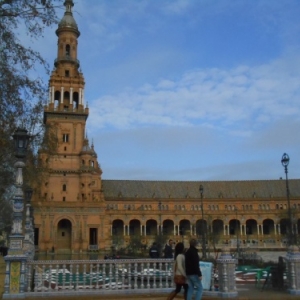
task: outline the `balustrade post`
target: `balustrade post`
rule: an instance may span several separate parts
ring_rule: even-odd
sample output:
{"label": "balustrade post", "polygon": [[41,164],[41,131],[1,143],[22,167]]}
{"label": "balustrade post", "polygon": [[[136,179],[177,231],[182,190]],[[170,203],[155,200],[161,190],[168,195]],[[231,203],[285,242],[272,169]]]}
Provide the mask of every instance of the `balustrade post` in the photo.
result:
{"label": "balustrade post", "polygon": [[236,263],[237,263],[236,259],[233,259],[230,253],[230,249],[228,247],[224,247],[222,250],[221,256],[220,257],[217,261],[217,265],[219,282],[219,296],[223,298],[231,298],[239,296],[236,288],[235,271]]}
{"label": "balustrade post", "polygon": [[288,286],[288,290],[290,294],[296,295],[300,295],[300,253],[297,246],[293,245],[288,248],[288,250],[286,258],[287,266],[286,264],[287,270]]}

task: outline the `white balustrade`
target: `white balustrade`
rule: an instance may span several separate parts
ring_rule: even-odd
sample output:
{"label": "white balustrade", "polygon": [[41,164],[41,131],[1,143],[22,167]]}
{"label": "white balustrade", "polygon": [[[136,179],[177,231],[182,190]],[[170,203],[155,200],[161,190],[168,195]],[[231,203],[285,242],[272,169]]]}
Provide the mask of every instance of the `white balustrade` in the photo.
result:
{"label": "white balustrade", "polygon": [[173,278],[173,259],[108,259],[104,260],[83,260],[45,261],[27,261],[26,290],[28,294],[37,294],[41,293],[58,294],[64,294],[68,291],[68,295],[79,293],[89,294],[98,293],[101,289],[101,293],[121,293],[125,290],[131,290],[130,293],[136,293],[149,290],[156,292],[169,290],[174,287]]}

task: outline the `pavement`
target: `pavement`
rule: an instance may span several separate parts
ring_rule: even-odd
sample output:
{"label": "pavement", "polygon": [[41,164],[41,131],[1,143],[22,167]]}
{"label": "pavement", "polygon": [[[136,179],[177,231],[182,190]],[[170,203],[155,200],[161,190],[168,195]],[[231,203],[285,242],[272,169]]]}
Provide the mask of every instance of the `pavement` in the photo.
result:
{"label": "pavement", "polygon": [[[251,284],[238,284],[237,287],[238,293],[238,297],[234,298],[228,298],[226,299],[247,300],[269,299],[274,300],[289,300],[293,299],[296,300],[300,299],[300,295],[292,295],[287,292],[288,291],[272,289],[271,287],[265,288],[262,292],[261,288],[256,287],[255,284]],[[139,300],[166,300],[168,295],[169,294],[157,294],[153,295],[149,294],[137,295],[123,295],[120,294],[116,295],[104,295],[77,297],[54,297],[50,299],[57,300],[96,300],[109,299],[126,300],[130,299]],[[204,295],[201,300],[218,300],[223,299],[219,297],[215,297]],[[174,299],[175,300],[183,299],[183,293],[177,295]],[[26,298],[26,300],[37,300],[37,298]]]}

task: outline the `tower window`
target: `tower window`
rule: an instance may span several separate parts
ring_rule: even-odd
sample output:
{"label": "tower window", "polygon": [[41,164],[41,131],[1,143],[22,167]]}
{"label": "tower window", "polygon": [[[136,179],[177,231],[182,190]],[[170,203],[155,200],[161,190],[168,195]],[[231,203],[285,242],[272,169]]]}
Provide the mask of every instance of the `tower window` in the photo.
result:
{"label": "tower window", "polygon": [[68,150],[67,149],[67,147],[64,147],[64,151]]}
{"label": "tower window", "polygon": [[66,45],[66,56],[70,56],[70,45]]}
{"label": "tower window", "polygon": [[69,134],[63,134],[63,142],[69,142]]}
{"label": "tower window", "polygon": [[69,77],[70,75],[70,74],[69,70],[65,70],[65,77]]}
{"label": "tower window", "polygon": [[67,201],[66,200],[66,197],[63,197],[63,202]]}
{"label": "tower window", "polygon": [[64,191],[66,191],[66,184],[63,184],[62,189]]}

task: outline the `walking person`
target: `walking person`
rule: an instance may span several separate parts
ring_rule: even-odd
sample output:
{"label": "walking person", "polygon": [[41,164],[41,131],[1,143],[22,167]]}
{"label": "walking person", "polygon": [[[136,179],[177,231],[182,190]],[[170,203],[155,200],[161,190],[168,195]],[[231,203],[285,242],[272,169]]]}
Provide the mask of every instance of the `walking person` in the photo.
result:
{"label": "walking person", "polygon": [[187,296],[187,300],[191,300],[193,295],[194,290],[196,292],[195,296],[195,300],[200,300],[202,296],[203,291],[202,282],[202,274],[201,272],[199,263],[200,261],[197,248],[196,249],[197,242],[195,239],[191,239],[190,242],[190,248],[186,251],[185,256],[185,264],[187,279],[188,287]]}
{"label": "walking person", "polygon": [[[184,244],[180,242],[176,244],[175,249],[175,253],[174,258],[175,256],[174,271],[174,280],[176,275],[179,276],[183,276],[186,280],[185,263],[184,248]],[[184,279],[183,283],[176,283],[176,289],[170,293],[167,299],[167,300],[171,300],[180,292],[182,287],[184,288],[184,299],[186,300],[187,298],[187,294],[188,286],[185,280]]]}
{"label": "walking person", "polygon": [[159,258],[159,251],[157,245],[156,241],[155,243],[154,241],[150,249],[149,250],[149,254],[150,258]]}
{"label": "walking person", "polygon": [[169,239],[168,244],[166,244],[163,253],[164,251],[164,258],[173,258],[173,250],[172,246],[173,244],[173,240],[171,239]]}

